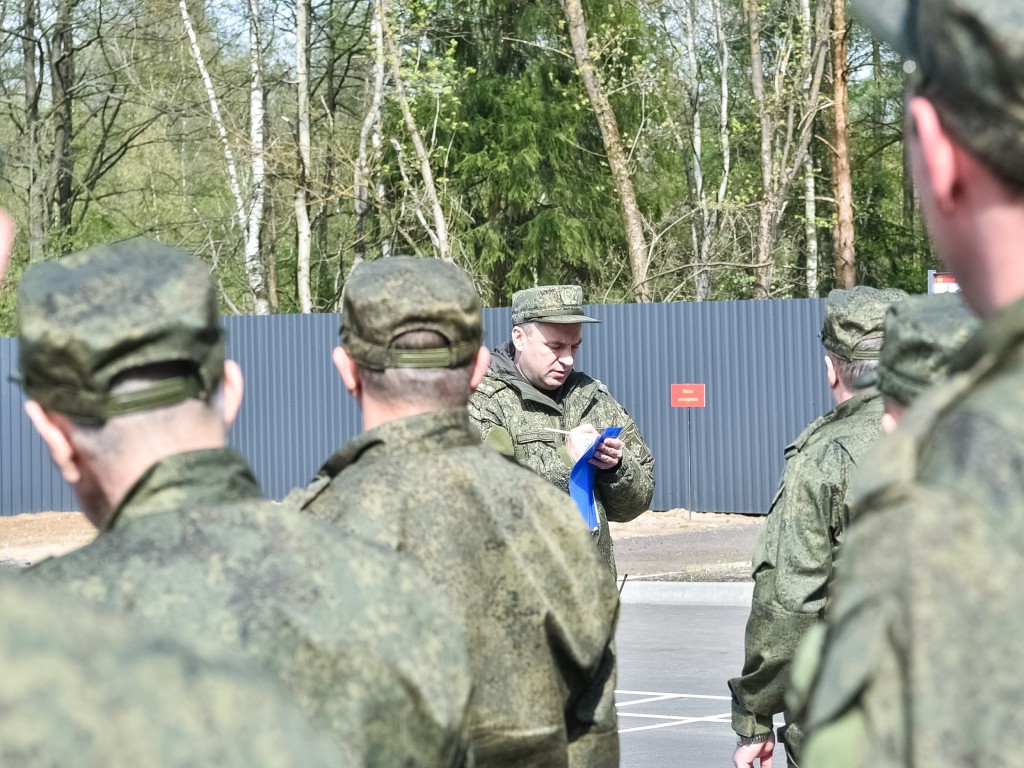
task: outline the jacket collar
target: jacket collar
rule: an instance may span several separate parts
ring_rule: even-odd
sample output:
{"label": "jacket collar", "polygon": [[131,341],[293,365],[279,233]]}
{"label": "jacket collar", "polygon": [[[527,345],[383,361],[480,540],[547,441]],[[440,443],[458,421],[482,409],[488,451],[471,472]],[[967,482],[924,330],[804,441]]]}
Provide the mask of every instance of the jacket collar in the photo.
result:
{"label": "jacket collar", "polygon": [[158,461],[144,473],[123,498],[103,528],[109,530],[135,519],[153,514],[180,509],[186,505],[190,508],[211,507],[261,496],[259,486],[244,458],[232,449],[220,448],[182,453]]}
{"label": "jacket collar", "polygon": [[375,459],[408,454],[420,454],[428,457],[437,452],[453,448],[480,444],[479,434],[472,428],[467,407],[452,407],[414,416],[392,420],[364,433],[344,446],[327,461],[318,473],[320,478],[333,478],[350,465],[362,459]]}

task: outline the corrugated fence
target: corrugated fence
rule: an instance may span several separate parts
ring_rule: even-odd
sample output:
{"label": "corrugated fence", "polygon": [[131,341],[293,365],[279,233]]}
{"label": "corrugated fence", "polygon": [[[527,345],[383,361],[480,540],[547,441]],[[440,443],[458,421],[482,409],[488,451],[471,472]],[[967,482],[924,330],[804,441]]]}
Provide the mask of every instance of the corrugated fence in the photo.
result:
{"label": "corrugated fence", "polygon": [[[683,507],[699,511],[765,513],[782,467],[784,447],[807,423],[831,407],[818,339],[823,300],[778,300],[768,301],[591,306],[588,311],[604,323],[586,327],[578,367],[603,381],[637,421],[656,458],[657,487],[653,508]],[[360,431],[358,407],[345,393],[329,357],[337,341],[338,315],[226,317],[229,355],[240,363],[246,376],[244,405],[230,442],[247,456],[269,496],[280,498],[296,485],[306,482],[333,451]],[[20,388],[9,380],[17,361],[17,340],[0,338],[0,515],[75,508],[74,499],[23,412]],[[494,309],[485,311],[486,340],[491,347],[510,338],[509,310]],[[704,384],[704,408],[672,407],[672,384]]]}

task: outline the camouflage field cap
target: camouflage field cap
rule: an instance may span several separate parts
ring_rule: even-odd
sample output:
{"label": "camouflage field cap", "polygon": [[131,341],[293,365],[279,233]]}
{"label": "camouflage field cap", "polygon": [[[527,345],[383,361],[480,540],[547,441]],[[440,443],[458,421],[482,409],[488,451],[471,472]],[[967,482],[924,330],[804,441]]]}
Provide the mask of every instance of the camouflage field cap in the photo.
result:
{"label": "camouflage field cap", "polygon": [[[350,357],[371,370],[394,368],[453,368],[466,364],[478,354],[483,338],[481,300],[469,276],[457,266],[439,259],[407,257],[389,257],[361,263],[352,273],[345,285],[340,333],[342,345]],[[447,341],[446,346],[430,349],[403,349],[395,346],[397,338],[407,332],[436,331]]]}
{"label": "camouflage field cap", "polygon": [[541,322],[562,324],[581,323],[596,323],[601,321],[583,314],[583,291],[579,285],[554,285],[537,287],[514,292],[512,299],[512,324],[517,325],[528,322]]}
{"label": "camouflage field cap", "polygon": [[849,361],[878,359],[886,311],[892,303],[902,300],[908,294],[898,289],[877,289],[865,286],[858,286],[851,289],[833,289],[826,300],[824,321],[821,333],[821,342],[825,348],[839,358]]}
{"label": "camouflage field cap", "polygon": [[979,326],[980,322],[967,308],[959,294],[941,294],[910,297],[891,306],[886,316],[884,328],[884,341],[878,367],[857,381],[857,387],[876,385],[881,393],[904,406],[909,406],[921,393],[947,376],[953,356]]}
{"label": "camouflage field cap", "polygon": [[[61,259],[32,266],[20,283],[18,315],[20,381],[27,395],[47,409],[58,412],[83,425],[100,425],[112,417],[169,406],[190,398],[208,399],[216,391],[224,372],[224,334],[219,322],[215,292],[206,266],[185,252],[141,237],[93,248]],[[174,362],[186,363],[192,372],[128,392],[111,393],[119,374],[144,366]]]}
{"label": "camouflage field cap", "polygon": [[906,57],[905,70],[913,74],[912,89],[938,104],[944,127],[965,147],[971,150],[998,174],[1019,181],[1024,181],[1024,9],[1019,2],[984,0],[853,0],[854,8],[865,23]]}

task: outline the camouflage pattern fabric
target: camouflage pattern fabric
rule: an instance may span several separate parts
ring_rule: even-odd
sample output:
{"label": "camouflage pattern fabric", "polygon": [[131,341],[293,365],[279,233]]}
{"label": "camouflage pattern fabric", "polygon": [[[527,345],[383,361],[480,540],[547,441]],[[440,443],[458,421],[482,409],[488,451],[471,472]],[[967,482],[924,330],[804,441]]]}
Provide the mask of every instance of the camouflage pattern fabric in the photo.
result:
{"label": "camouflage pattern fabric", "polygon": [[959,294],[941,294],[911,297],[891,306],[886,317],[884,342],[878,367],[873,371],[877,386],[882,395],[904,406],[908,406],[930,387],[948,377],[951,360],[963,344],[978,330],[979,320],[967,308]]}
{"label": "camouflage pattern fabric", "polygon": [[203,765],[224,768],[291,768],[298,766],[342,768],[359,764],[311,729],[289,696],[255,670],[235,661],[201,657],[163,637],[152,636],[110,614],[95,611],[61,593],[9,578],[0,582],[0,745],[0,765],[21,768],[189,768]]}
{"label": "camouflage pattern fabric", "polygon": [[[343,347],[352,359],[373,370],[392,368],[454,368],[469,364],[478,355],[483,337],[481,302],[473,282],[465,272],[452,264],[438,259],[406,257],[392,257],[360,263],[352,272],[345,285],[340,339]],[[429,349],[397,349],[396,342],[404,333],[429,329],[440,334],[445,338],[445,346]]]}
{"label": "camouflage pattern fabric", "polygon": [[44,562],[27,572],[27,577],[65,586],[86,600],[186,636],[191,642],[236,650],[273,674],[291,691],[310,720],[353,748],[363,766],[460,766],[466,764],[465,716],[471,687],[465,643],[456,620],[423,574],[390,552],[287,508],[257,499],[257,487],[243,459],[231,451],[221,448],[177,455],[155,464],[127,495],[113,519],[113,526],[83,550]]}
{"label": "camouflage pattern fabric", "polygon": [[1017,672],[1024,664],[1024,648],[1018,633],[1024,610],[1024,419],[1024,301],[1019,301],[992,316],[954,359],[952,380],[922,396],[906,414],[897,431],[883,440],[858,478],[852,514],[853,522],[835,587],[820,671],[811,689],[806,764],[812,766],[1021,765],[1018,735],[1024,723],[1020,702],[1024,695],[1024,681]]}
{"label": "camouflage pattern fabric", "polygon": [[821,342],[825,349],[839,358],[849,361],[878,359],[883,336],[884,318],[889,307],[905,298],[908,294],[898,289],[878,289],[867,286],[857,286],[850,289],[833,289],[827,297],[821,334]]}
{"label": "camouflage pattern fabric", "polygon": [[557,392],[544,392],[533,386],[520,375],[513,362],[513,348],[510,344],[492,351],[491,368],[469,403],[470,415],[485,444],[520,463],[566,493],[573,462],[565,446],[565,435],[544,431],[548,428],[567,430],[588,422],[596,427],[622,426],[625,454],[618,468],[596,471],[595,492],[600,523],[596,536],[598,549],[612,578],[617,576],[608,521],[628,522],[649,509],[654,491],[654,459],[634,421],[603,384],[579,371],[574,371]]}
{"label": "camouflage pattern fabric", "polygon": [[473,678],[472,743],[477,765],[486,768],[618,767],[619,755],[614,704],[615,664],[613,645],[619,599],[613,583],[607,579],[581,519],[569,498],[510,461],[481,446],[464,408],[451,408],[388,422],[364,434],[334,454],[308,488],[287,500],[349,532],[378,541],[414,560],[460,610],[467,637]]}
{"label": "camouflage pattern fabric", "polygon": [[[219,322],[216,293],[207,267],[189,254],[142,237],[93,248],[58,260],[36,264],[27,271],[19,286],[19,369],[26,394],[45,409],[62,413],[81,425],[99,425],[116,416],[173,405],[188,398],[209,399],[218,389],[224,370],[224,334]],[[132,369],[167,362],[181,363],[189,369],[184,375],[167,379],[127,393],[111,393],[119,375]]]}
{"label": "camouflage pattern fabric", "polygon": [[597,323],[601,321],[583,314],[583,294],[582,287],[577,285],[550,285],[530,288],[515,292],[512,298],[511,316],[513,326],[531,322],[542,322],[567,324],[584,323]]}
{"label": "camouflage pattern fabric", "polygon": [[[807,427],[786,450],[786,465],[752,560],[755,584],[751,610],[746,629],[743,675],[728,681],[733,697],[733,728],[740,736],[752,736],[772,730],[772,716],[786,709],[784,699],[791,663],[802,639],[823,612],[848,519],[851,473],[881,433],[882,400],[877,390],[867,390],[842,403]],[[800,727],[787,712],[787,754],[799,761]]]}

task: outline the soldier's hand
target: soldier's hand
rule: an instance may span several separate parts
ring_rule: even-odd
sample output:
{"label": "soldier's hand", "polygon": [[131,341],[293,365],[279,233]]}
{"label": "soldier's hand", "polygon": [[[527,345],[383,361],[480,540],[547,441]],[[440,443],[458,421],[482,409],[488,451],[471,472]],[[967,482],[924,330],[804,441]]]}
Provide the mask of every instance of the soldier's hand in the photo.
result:
{"label": "soldier's hand", "polygon": [[755,762],[759,761],[760,768],[772,768],[772,758],[775,746],[774,733],[767,741],[748,745],[738,745],[734,753],[733,762],[734,768],[755,768]]}
{"label": "soldier's hand", "polygon": [[609,437],[602,441],[598,446],[594,456],[590,461],[590,463],[603,470],[613,469],[621,462],[625,448],[624,443],[619,439]]}
{"label": "soldier's hand", "polygon": [[6,270],[13,244],[15,233],[15,228],[13,220],[10,215],[6,210],[0,209],[0,286],[3,282],[3,277]]}
{"label": "soldier's hand", "polygon": [[586,452],[599,436],[599,433],[592,424],[583,424],[569,431],[566,437],[566,447],[573,461],[578,461],[581,456]]}

